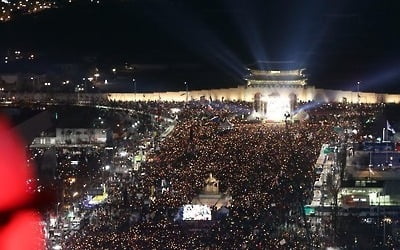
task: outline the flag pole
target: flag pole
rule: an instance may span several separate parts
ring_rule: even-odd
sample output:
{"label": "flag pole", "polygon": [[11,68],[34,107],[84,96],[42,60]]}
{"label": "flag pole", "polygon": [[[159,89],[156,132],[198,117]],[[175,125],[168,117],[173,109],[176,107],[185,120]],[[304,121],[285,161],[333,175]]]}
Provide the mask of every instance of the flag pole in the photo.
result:
{"label": "flag pole", "polygon": [[389,140],[388,137],[389,139],[388,135],[389,137],[388,130],[387,128],[386,131],[386,140]]}
{"label": "flag pole", "polygon": [[388,137],[389,123],[387,119],[386,121],[386,130],[385,131],[386,139],[387,141]]}
{"label": "flag pole", "polygon": [[385,140],[385,128],[383,128],[382,137],[382,142],[386,141]]}

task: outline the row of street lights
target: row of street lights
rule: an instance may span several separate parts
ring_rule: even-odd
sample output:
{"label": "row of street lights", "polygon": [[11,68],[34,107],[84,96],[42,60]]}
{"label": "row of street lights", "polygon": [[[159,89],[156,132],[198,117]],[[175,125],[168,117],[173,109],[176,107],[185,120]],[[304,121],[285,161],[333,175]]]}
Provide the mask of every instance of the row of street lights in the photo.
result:
{"label": "row of street lights", "polygon": [[[188,102],[189,96],[189,88],[188,83],[186,80],[184,83],[185,87],[186,97],[186,102]],[[137,83],[135,78],[132,78],[132,80],[134,88],[135,102],[137,99],[136,100],[137,89]],[[82,79],[85,83],[86,86],[86,80],[92,81],[93,79],[94,78],[89,77],[87,78],[82,78]],[[97,81],[97,80],[100,75],[101,74],[95,73],[97,74],[94,74],[95,79],[94,80]],[[34,84],[35,78],[33,77],[29,78],[32,80],[32,86],[34,89]],[[69,80],[61,82],[64,85],[69,84],[70,82]],[[44,86],[51,86],[51,84],[50,82],[46,82],[45,81]],[[116,70],[117,69],[113,69],[114,74]],[[108,82],[106,79],[105,81],[106,85]],[[78,89],[82,91],[84,89]],[[79,88],[79,85],[78,86]]]}
{"label": "row of street lights", "polygon": [[[136,102],[137,98],[136,100],[137,89],[136,80],[134,77],[132,80],[134,88],[134,98]],[[188,101],[188,96],[189,98],[188,94],[189,92],[188,88],[189,90],[188,82],[185,81],[184,83],[185,87],[186,97],[186,104]]]}

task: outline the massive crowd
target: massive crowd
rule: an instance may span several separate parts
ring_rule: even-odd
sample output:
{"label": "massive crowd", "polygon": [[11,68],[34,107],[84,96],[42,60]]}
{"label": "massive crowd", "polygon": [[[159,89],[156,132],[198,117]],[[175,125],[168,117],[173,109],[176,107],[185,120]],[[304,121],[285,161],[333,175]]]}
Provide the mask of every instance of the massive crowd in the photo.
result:
{"label": "massive crowd", "polygon": [[[75,191],[78,186],[84,185],[78,197],[71,199],[75,202],[83,197],[87,190],[105,184],[108,195],[107,203],[87,209],[80,203],[82,218],[80,230],[66,237],[61,246],[66,249],[296,249],[309,249],[322,244],[328,246],[329,242],[310,232],[303,208],[312,196],[312,185],[314,181],[314,165],[323,143],[337,143],[344,130],[357,130],[362,132],[346,134],[356,142],[364,132],[362,124],[376,114],[380,105],[357,105],[308,103],[303,105],[309,116],[309,120],[283,123],[266,123],[257,120],[249,121],[245,119],[250,113],[251,104],[238,102],[221,102],[216,101],[183,103],[163,102],[101,103],[106,106],[126,108],[103,113],[101,117],[113,131],[113,156],[100,148],[74,156],[73,149],[56,149],[58,169],[54,174],[64,180],[65,190]],[[211,172],[220,182],[220,191],[229,194],[232,198],[229,215],[221,219],[196,224],[176,222],[174,218],[179,208],[192,202],[193,198],[204,188],[205,180]],[[115,167],[123,165],[129,169],[139,151],[145,151],[147,160],[138,171],[118,172]],[[82,171],[70,164],[73,157],[82,163]],[[167,137],[159,136],[172,124],[176,124]],[[32,149],[31,155],[43,156],[43,149]],[[97,168],[85,167],[90,165],[90,158],[95,159]],[[71,176],[78,180],[73,186],[67,182]],[[114,166],[110,171],[104,171],[104,164]],[[120,155],[122,151],[127,152],[129,157]],[[61,207],[60,213],[69,209]]]}
{"label": "massive crowd", "polygon": [[[324,105],[310,111],[311,119],[297,123],[277,124],[270,124],[258,122],[247,122],[236,115],[239,105],[228,104],[219,106],[193,104],[183,109],[178,115],[179,119],[172,133],[162,141],[159,149],[149,156],[149,160],[136,175],[126,178],[119,178],[110,191],[110,204],[96,209],[96,222],[90,223],[82,229],[84,233],[74,234],[65,245],[68,249],[193,249],[197,248],[220,249],[309,249],[313,243],[320,244],[308,230],[302,208],[311,196],[311,187],[314,177],[313,166],[323,143],[336,142],[338,137],[333,127],[343,125],[358,128],[358,121],[349,124],[350,119],[360,118],[360,110],[350,111],[340,105]],[[220,191],[229,193],[233,197],[228,216],[221,220],[212,222],[205,230],[194,230],[193,225],[175,222],[174,217],[179,207],[191,203],[192,199],[203,190],[205,180],[211,172],[220,182]],[[161,192],[160,184],[164,180],[168,185],[168,190]],[[377,107],[364,107],[367,116]],[[247,112],[247,106],[242,106],[243,114]],[[331,111],[335,116],[326,115]]]}

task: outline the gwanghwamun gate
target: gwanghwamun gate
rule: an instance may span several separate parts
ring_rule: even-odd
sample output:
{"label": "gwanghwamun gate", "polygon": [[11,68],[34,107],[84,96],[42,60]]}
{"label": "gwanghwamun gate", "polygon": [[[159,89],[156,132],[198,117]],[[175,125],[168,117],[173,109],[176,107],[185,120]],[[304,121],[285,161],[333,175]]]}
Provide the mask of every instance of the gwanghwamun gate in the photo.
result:
{"label": "gwanghwamun gate", "polygon": [[247,76],[245,77],[246,85],[240,86],[233,88],[198,90],[191,90],[172,92],[134,93],[110,93],[108,97],[110,100],[121,101],[179,101],[202,100],[237,101],[253,102],[253,115],[262,119],[273,120],[283,120],[285,113],[293,114],[294,108],[298,102],[308,102],[312,101],[320,103],[334,102],[349,103],[400,103],[400,94],[392,94],[336,90],[322,89],[316,88],[307,84],[307,78],[304,73],[305,69],[292,67],[292,63],[277,62],[268,64],[268,70],[250,69]]}

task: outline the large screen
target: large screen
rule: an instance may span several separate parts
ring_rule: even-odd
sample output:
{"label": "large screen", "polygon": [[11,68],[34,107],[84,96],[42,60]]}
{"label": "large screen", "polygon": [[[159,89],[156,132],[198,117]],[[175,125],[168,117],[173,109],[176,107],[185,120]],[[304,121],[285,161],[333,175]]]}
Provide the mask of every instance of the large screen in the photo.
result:
{"label": "large screen", "polygon": [[211,214],[211,210],[208,206],[202,205],[184,205],[183,208],[183,220],[211,220],[212,218]]}

